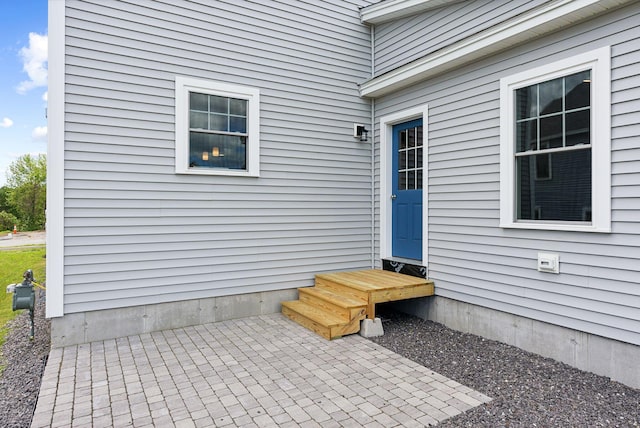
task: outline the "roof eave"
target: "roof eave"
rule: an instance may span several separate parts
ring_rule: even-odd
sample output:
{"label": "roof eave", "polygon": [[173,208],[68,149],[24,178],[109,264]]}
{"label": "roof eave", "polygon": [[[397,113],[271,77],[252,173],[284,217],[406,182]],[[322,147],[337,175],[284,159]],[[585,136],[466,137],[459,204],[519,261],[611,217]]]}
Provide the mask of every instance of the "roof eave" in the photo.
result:
{"label": "roof eave", "polygon": [[414,14],[438,8],[463,1],[464,0],[386,0],[368,6],[361,9],[361,22],[366,24],[375,25],[387,22]]}
{"label": "roof eave", "polygon": [[362,97],[376,98],[438,75],[471,62],[506,49],[523,42],[545,35],[612,9],[634,1],[635,0],[558,0],[539,7],[465,39],[367,81],[360,85],[360,93]]}

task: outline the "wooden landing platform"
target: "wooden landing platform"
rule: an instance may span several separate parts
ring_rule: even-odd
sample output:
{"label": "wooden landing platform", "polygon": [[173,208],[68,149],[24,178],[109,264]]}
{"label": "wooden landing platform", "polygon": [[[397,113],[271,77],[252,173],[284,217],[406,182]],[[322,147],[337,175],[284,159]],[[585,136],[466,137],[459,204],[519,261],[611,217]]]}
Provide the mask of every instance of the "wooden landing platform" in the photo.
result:
{"label": "wooden landing platform", "polygon": [[434,283],[430,280],[383,270],[371,269],[357,271],[317,274],[315,278],[315,287],[299,288],[299,301],[282,302],[282,312],[293,320],[328,339],[332,339],[344,335],[358,332],[361,320],[365,318],[375,319],[375,304],[434,295]]}

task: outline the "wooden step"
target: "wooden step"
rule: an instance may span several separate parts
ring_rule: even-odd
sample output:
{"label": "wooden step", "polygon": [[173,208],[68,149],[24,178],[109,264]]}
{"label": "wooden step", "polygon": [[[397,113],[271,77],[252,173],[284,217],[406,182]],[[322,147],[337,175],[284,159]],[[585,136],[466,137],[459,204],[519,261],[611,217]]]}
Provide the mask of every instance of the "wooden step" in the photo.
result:
{"label": "wooden step", "polygon": [[434,284],[431,280],[393,272],[374,269],[369,270],[316,274],[316,286],[319,282],[329,284],[337,284],[341,286],[345,286],[358,291],[365,292],[388,290],[427,284]]}
{"label": "wooden step", "polygon": [[360,320],[364,317],[354,319],[349,321],[345,321],[334,315],[321,309],[316,308],[304,302],[299,301],[288,301],[282,302],[282,313],[289,318],[297,323],[329,340],[341,337],[344,335],[351,334],[358,332],[360,328]]}
{"label": "wooden step", "polygon": [[430,296],[434,294],[434,284],[431,280],[393,272],[373,269],[368,270],[317,274],[315,278],[316,287],[326,288],[334,292],[367,302],[367,318],[375,319],[375,304],[385,302]]}
{"label": "wooden step", "polygon": [[315,277],[315,286],[318,288],[326,289],[336,294],[342,295],[348,298],[366,303],[369,301],[369,293],[365,290],[361,290],[358,288],[352,287],[350,283],[345,283],[339,278],[334,277],[329,274],[317,274]]}
{"label": "wooden step", "polygon": [[375,305],[379,303],[434,295],[434,282],[426,279],[377,269],[355,271],[317,274],[314,287],[299,288],[299,300],[295,301],[282,302],[282,313],[294,321],[328,339],[333,339],[348,334],[357,333],[360,329],[360,321],[366,318],[375,319]]}
{"label": "wooden step", "polygon": [[360,300],[354,299],[344,295],[335,293],[328,289],[317,287],[305,287],[298,289],[299,293],[299,300],[320,309],[333,314],[337,316],[344,321],[348,322],[357,317],[364,318],[367,304]]}

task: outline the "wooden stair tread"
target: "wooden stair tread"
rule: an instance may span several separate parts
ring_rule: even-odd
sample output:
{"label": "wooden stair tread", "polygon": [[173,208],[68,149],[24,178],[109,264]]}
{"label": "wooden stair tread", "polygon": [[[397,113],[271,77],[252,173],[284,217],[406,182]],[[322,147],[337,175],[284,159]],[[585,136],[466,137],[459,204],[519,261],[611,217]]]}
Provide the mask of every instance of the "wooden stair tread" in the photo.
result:
{"label": "wooden stair tread", "polygon": [[343,272],[317,274],[316,278],[322,280],[326,280],[341,284],[355,289],[361,291],[376,291],[390,289],[397,289],[401,287],[413,287],[423,285],[433,284],[433,281],[408,275],[393,272],[378,270],[365,270],[361,271]]}
{"label": "wooden stair tread", "polygon": [[434,282],[427,279],[376,269],[346,272],[324,273],[315,275],[315,287],[298,288],[299,300],[282,302],[282,313],[295,322],[330,340],[349,334],[357,333],[360,329],[360,321],[366,318],[375,319],[375,304],[386,302],[430,296],[434,294]]}
{"label": "wooden stair tread", "polygon": [[325,288],[317,287],[306,287],[299,289],[299,293],[305,293],[309,294],[343,308],[349,308],[366,307],[366,302],[340,294]]}
{"label": "wooden stair tread", "polygon": [[310,320],[323,326],[329,328],[347,324],[348,322],[343,320],[336,316],[320,309],[318,309],[304,302],[298,300],[294,301],[288,301],[282,302],[282,306],[287,308],[309,319]]}

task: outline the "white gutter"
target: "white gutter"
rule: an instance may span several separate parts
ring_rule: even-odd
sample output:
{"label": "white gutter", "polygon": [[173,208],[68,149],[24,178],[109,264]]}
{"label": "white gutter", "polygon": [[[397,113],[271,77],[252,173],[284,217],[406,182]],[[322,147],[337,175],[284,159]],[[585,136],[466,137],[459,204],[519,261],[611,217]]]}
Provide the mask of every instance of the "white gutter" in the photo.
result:
{"label": "white gutter", "polygon": [[508,48],[522,42],[545,35],[613,8],[635,1],[636,0],[557,0],[525,13],[433,53],[365,82],[360,87],[360,95],[364,97],[378,97],[406,87]]}

